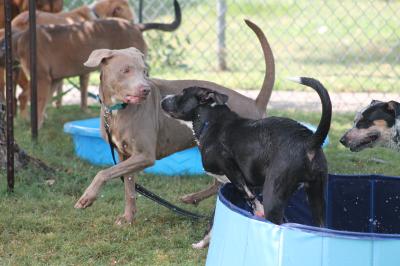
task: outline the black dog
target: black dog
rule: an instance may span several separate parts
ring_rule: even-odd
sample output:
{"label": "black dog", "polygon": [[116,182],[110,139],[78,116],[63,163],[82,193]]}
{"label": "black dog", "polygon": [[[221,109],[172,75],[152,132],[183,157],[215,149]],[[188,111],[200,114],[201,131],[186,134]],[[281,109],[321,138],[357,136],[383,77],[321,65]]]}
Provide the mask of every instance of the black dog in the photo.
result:
{"label": "black dog", "polygon": [[346,147],[350,148],[351,151],[356,152],[360,151],[366,148],[371,148],[377,146],[389,148],[400,152],[400,103],[394,101],[384,102],[376,100],[373,100],[369,105],[357,113],[355,117],[353,127],[346,132],[340,140],[341,143]]}
{"label": "black dog", "polygon": [[262,189],[265,218],[276,224],[282,223],[284,209],[290,197],[298,187],[300,183],[304,183],[314,219],[318,225],[323,225],[324,199],[324,187],[327,174],[327,163],[321,147],[329,131],[331,120],[331,104],[329,96],[326,90],[319,81],[309,78],[299,78],[297,82],[312,87],[319,94],[322,104],[322,115],[320,123],[314,135],[309,129],[295,121],[287,118],[273,117],[257,120],[245,119],[240,117],[226,106],[227,96],[208,89],[197,87],[186,88],[178,95],[165,97],[161,103],[163,110],[173,117],[185,121],[192,121],[194,134],[199,143],[204,169],[216,175],[225,175],[244,195],[255,209],[256,213],[259,211],[258,202],[255,196]]}

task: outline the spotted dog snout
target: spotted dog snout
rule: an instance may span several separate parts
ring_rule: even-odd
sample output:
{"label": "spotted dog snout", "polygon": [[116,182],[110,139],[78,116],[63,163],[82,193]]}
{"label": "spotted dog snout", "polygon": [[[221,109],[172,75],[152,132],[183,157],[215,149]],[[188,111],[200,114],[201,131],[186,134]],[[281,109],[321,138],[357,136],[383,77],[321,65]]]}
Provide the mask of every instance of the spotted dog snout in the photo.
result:
{"label": "spotted dog snout", "polygon": [[340,141],[340,142],[343,146],[348,147],[348,142],[346,136],[346,134],[344,134],[339,141]]}
{"label": "spotted dog snout", "polygon": [[372,148],[376,146],[389,147],[397,147],[398,145],[394,140],[394,136],[396,136],[400,125],[396,122],[400,113],[400,104],[393,101],[385,102],[374,100],[369,105],[356,114],[352,128],[346,131],[340,140],[340,143],[354,152],[360,151],[366,148]]}
{"label": "spotted dog snout", "polygon": [[175,96],[173,95],[166,95],[161,101],[161,106],[164,111],[168,113],[171,113],[176,111],[175,108]]}

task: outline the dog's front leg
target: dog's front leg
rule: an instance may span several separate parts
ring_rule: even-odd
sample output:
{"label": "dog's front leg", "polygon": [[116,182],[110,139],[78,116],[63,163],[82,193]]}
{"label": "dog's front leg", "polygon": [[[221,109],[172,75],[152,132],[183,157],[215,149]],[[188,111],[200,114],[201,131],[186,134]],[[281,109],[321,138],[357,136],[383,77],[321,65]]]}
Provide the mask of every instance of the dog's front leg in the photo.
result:
{"label": "dog's front leg", "polygon": [[108,181],[114,178],[140,171],[149,166],[153,165],[155,160],[155,156],[144,154],[138,154],[130,156],[127,160],[123,161],[116,165],[107,169],[100,171],[95,177],[92,182],[75,205],[75,208],[81,209],[89,207],[95,200],[103,184]]}

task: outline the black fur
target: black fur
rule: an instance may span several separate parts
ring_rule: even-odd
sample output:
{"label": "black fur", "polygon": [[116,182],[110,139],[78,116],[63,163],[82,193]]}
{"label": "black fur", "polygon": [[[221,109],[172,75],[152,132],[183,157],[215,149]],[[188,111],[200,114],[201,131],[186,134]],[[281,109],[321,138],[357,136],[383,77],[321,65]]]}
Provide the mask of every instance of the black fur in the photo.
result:
{"label": "black fur", "polygon": [[[323,107],[322,118],[315,134],[304,126],[291,119],[279,117],[270,117],[265,119],[255,120],[241,118],[224,104],[228,97],[204,88],[194,87],[187,88],[179,95],[165,98],[162,102],[162,108],[170,115],[175,118],[187,121],[192,121],[195,135],[198,141],[204,167],[206,171],[219,175],[224,175],[250,200],[262,190],[265,217],[272,222],[278,224],[282,223],[284,209],[288,200],[300,183],[304,183],[312,211],[316,224],[323,225],[324,195],[324,186],[327,175],[327,164],[321,146],[329,131],[331,116],[331,105],[329,96],[324,87],[316,80],[309,78],[301,78],[301,83],[313,87],[319,94]],[[245,189],[249,189],[251,193],[247,193]]]}

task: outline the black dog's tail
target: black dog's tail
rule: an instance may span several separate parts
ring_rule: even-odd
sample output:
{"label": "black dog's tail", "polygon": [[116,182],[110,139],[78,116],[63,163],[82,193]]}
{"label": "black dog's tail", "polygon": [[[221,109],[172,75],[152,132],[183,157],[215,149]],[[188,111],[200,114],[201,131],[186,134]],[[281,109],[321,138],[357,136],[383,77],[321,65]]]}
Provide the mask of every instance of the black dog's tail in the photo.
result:
{"label": "black dog's tail", "polygon": [[154,29],[156,30],[167,31],[173,31],[177,29],[180,26],[181,22],[181,11],[180,6],[177,0],[174,0],[175,19],[172,23],[168,24],[158,23],[141,23],[137,24],[141,32]]}
{"label": "black dog's tail", "polygon": [[324,141],[328,134],[330,128],[332,113],[332,107],[330,98],[328,93],[324,86],[316,79],[304,77],[296,78],[290,79],[296,82],[310,87],[314,89],[318,94],[321,100],[322,106],[322,113],[320,122],[317,129],[313,135],[309,144],[309,149],[316,149],[321,147]]}

